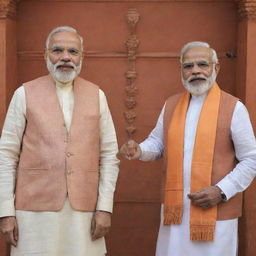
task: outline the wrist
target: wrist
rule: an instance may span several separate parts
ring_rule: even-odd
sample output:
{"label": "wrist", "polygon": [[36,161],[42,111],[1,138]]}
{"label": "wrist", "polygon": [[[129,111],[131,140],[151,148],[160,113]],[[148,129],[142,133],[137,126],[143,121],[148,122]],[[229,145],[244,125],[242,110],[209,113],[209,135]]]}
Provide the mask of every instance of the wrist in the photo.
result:
{"label": "wrist", "polygon": [[219,190],[220,192],[221,200],[225,202],[226,200],[227,202],[227,198],[225,194],[221,189],[222,188],[220,188],[217,186],[216,186]]}

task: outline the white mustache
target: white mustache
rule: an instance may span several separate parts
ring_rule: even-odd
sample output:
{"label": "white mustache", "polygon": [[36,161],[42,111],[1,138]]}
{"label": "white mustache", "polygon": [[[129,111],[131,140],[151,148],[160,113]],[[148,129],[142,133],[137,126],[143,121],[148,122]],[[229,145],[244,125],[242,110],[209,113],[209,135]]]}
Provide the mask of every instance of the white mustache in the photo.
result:
{"label": "white mustache", "polygon": [[203,76],[205,75],[202,75],[198,76],[191,76],[185,81],[191,82],[193,80],[198,79],[207,80],[207,77]]}
{"label": "white mustache", "polygon": [[60,66],[66,66],[71,67],[75,70],[76,69],[76,65],[71,62],[68,62],[60,61],[55,64],[54,65],[54,71],[56,71],[56,69]]}

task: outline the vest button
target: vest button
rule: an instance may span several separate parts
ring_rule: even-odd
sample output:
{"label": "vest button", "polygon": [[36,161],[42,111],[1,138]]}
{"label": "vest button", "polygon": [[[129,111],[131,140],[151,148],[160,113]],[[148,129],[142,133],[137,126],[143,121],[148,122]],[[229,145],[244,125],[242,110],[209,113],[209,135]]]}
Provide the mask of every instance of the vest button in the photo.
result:
{"label": "vest button", "polygon": [[68,157],[70,157],[72,154],[69,152],[67,152],[66,155]]}
{"label": "vest button", "polygon": [[70,175],[74,172],[71,170],[67,170],[66,174],[67,172],[67,175]]}

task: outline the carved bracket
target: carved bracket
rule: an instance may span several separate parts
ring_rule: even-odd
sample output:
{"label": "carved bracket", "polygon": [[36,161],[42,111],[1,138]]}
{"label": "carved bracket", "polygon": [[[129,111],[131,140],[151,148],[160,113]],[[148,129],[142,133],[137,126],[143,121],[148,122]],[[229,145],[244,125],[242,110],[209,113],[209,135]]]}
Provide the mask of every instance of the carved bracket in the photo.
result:
{"label": "carved bracket", "polygon": [[236,2],[238,2],[238,13],[239,19],[240,21],[247,20],[255,22],[256,20],[256,1],[254,0],[241,0]]}
{"label": "carved bracket", "polygon": [[128,110],[124,112],[124,116],[127,123],[126,131],[129,137],[130,138],[136,130],[134,123],[136,118],[135,108],[137,104],[136,100],[136,96],[138,93],[138,89],[135,84],[135,81],[137,77],[136,66],[136,58],[137,50],[139,45],[139,41],[136,35],[136,27],[139,20],[140,16],[137,9],[132,8],[128,10],[126,17],[128,25],[130,32],[130,36],[125,44],[127,49],[128,70],[125,74],[126,80],[126,85],[125,90],[126,94],[125,105]]}
{"label": "carved bracket", "polygon": [[17,5],[20,0],[0,0],[0,19],[11,18],[15,18],[16,16]]}

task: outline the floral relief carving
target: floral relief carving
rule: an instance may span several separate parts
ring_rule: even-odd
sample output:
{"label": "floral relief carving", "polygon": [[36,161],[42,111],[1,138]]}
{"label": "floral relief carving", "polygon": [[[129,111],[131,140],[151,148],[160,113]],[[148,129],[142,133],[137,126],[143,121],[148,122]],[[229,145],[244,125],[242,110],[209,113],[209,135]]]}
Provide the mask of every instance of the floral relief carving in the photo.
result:
{"label": "floral relief carving", "polygon": [[128,110],[124,112],[124,116],[127,123],[126,132],[128,133],[129,139],[133,135],[136,130],[134,123],[136,118],[135,108],[137,104],[136,97],[138,90],[137,86],[135,85],[135,81],[137,77],[136,66],[136,58],[137,50],[139,46],[139,41],[136,35],[136,27],[139,20],[140,16],[137,9],[132,8],[128,10],[126,17],[127,21],[130,32],[130,36],[125,43],[127,50],[128,71],[125,73],[126,81],[126,88],[125,86],[126,98],[124,104]]}
{"label": "floral relief carving", "polygon": [[133,86],[126,86],[125,90],[128,97],[129,96],[136,96],[138,92],[138,88],[136,86],[132,85]]}
{"label": "floral relief carving", "polygon": [[256,0],[241,0],[236,2],[238,2],[238,12],[239,20],[241,21],[245,20],[254,21],[255,23],[256,19]]}
{"label": "floral relief carving", "polygon": [[17,3],[21,0],[0,0],[0,18],[15,18],[16,16]]}
{"label": "floral relief carving", "polygon": [[132,134],[136,131],[136,127],[132,124],[126,128],[126,130],[128,134]]}
{"label": "floral relief carving", "polygon": [[135,108],[135,107],[137,103],[135,97],[130,97],[125,100],[125,104],[128,109],[131,109]]}
{"label": "floral relief carving", "polygon": [[125,111],[124,114],[126,119],[129,124],[133,124],[134,121],[136,117],[136,113],[132,110],[128,110],[130,111]]}

